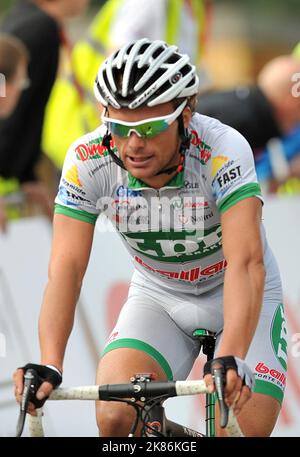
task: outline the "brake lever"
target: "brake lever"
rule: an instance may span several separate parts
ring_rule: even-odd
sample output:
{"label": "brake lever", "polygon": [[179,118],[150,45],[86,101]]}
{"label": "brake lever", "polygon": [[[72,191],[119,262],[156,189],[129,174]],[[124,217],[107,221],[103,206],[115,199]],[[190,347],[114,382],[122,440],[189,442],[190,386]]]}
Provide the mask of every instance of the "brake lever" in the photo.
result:
{"label": "brake lever", "polygon": [[28,405],[31,398],[35,396],[39,386],[38,376],[35,370],[30,369],[25,372],[24,377],[24,387],[21,401],[20,406],[20,411],[18,420],[16,433],[16,437],[21,437],[24,428],[27,410]]}
{"label": "brake lever", "polygon": [[224,397],[225,375],[225,371],[221,368],[213,368],[213,375],[215,387],[219,402],[220,408],[220,422],[221,428],[225,428],[227,426],[228,422],[229,412],[229,408],[226,403]]}

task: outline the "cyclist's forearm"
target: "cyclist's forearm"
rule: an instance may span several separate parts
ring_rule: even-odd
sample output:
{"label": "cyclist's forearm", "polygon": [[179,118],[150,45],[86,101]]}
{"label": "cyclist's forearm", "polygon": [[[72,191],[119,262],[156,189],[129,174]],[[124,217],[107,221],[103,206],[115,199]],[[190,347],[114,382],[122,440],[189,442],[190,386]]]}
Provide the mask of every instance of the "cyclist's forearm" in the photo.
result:
{"label": "cyclist's forearm", "polygon": [[244,359],[247,353],[256,329],[260,313],[263,297],[264,281],[265,275],[264,264],[255,262],[228,266],[225,276],[224,289],[224,329],[220,346],[218,352],[217,356],[234,355]]}
{"label": "cyclist's forearm", "polygon": [[72,330],[76,305],[80,292],[80,286],[75,274],[70,272],[69,268],[60,268],[56,273],[54,277],[50,278],[44,294],[44,298],[40,314],[39,325],[39,334],[41,354],[41,363],[53,365],[62,370],[64,354],[69,336]]}

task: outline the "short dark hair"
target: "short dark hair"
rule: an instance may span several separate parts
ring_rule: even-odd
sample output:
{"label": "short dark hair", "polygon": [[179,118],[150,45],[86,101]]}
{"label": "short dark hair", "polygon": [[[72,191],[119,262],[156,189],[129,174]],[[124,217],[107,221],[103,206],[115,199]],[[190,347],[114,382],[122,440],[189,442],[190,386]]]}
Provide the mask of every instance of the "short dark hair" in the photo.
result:
{"label": "short dark hair", "polygon": [[[187,97],[187,102],[186,106],[190,108],[193,114],[196,112],[197,100],[198,93],[189,97]],[[177,99],[173,99],[172,102],[175,109],[186,99],[183,98],[179,98]]]}
{"label": "short dark hair", "polygon": [[0,34],[0,74],[3,74],[7,82],[8,82],[14,78],[18,64],[22,61],[29,62],[29,55],[27,50],[24,44],[17,38],[13,36],[5,34]]}

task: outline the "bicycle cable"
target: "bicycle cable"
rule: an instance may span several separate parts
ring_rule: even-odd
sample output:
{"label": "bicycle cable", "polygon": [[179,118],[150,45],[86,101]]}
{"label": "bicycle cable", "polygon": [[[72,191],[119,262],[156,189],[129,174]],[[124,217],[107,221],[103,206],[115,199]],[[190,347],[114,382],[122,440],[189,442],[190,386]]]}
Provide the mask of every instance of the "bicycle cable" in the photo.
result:
{"label": "bicycle cable", "polygon": [[134,408],[136,413],[136,416],[134,421],[129,432],[128,438],[129,437],[133,437],[135,432],[136,432],[137,426],[138,428],[139,419],[141,419],[141,411],[143,408],[143,406],[131,401],[131,400],[122,399],[115,397],[110,397],[110,401],[115,401],[125,403],[130,406]]}
{"label": "bicycle cable", "polygon": [[[155,397],[150,399],[145,402],[141,412],[145,412],[145,413],[144,417],[141,413],[141,418],[143,425],[141,433],[142,433],[142,436],[147,436],[145,430],[149,429],[157,434],[156,435],[163,437],[164,435],[159,431],[153,427],[148,423],[147,422],[148,419],[150,419],[150,413],[151,409],[152,409],[164,400],[168,399],[168,395],[166,393],[166,395]],[[150,405],[148,410],[146,407],[150,402],[151,406]]]}

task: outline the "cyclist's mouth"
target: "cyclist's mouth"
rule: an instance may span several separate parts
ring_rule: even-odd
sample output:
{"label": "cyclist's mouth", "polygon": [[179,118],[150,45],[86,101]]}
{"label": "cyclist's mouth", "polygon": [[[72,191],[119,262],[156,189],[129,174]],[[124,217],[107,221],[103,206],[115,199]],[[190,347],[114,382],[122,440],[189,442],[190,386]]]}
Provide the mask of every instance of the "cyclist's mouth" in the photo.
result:
{"label": "cyclist's mouth", "polygon": [[152,155],[150,156],[143,157],[139,157],[127,156],[127,158],[128,162],[133,166],[137,168],[141,168],[147,166],[151,160],[154,156]]}

